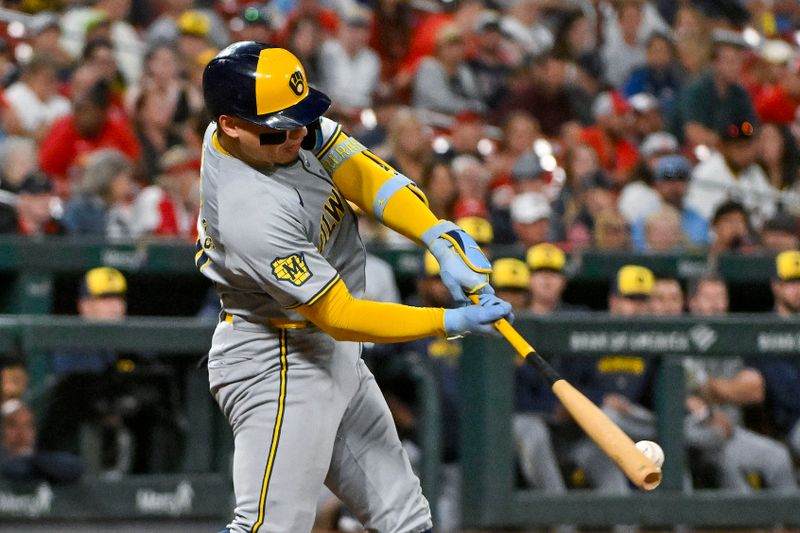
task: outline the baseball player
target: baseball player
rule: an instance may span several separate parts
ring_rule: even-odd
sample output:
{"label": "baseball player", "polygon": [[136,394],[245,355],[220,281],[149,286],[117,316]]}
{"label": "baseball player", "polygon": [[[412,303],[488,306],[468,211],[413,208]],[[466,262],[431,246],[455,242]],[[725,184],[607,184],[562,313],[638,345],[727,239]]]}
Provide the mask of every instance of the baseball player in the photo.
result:
{"label": "baseball player", "polygon": [[[205,68],[203,80],[205,103],[214,121],[208,128],[203,141],[202,204],[198,220],[197,267],[215,283],[223,307],[208,358],[210,389],[234,432],[233,480],[236,500],[235,516],[226,530],[232,533],[301,533],[311,531],[316,499],[323,482],[349,507],[369,531],[384,533],[419,533],[432,531],[431,512],[400,443],[385,401],[360,356],[361,342],[400,342],[428,336],[454,336],[472,332],[490,332],[494,321],[511,315],[511,306],[496,297],[488,282],[491,266],[473,239],[452,222],[437,220],[427,207],[425,196],[411,180],[393,170],[332,121],[321,117],[331,103],[327,96],[309,86],[301,62],[288,50],[250,41],[234,43],[220,52]],[[467,302],[465,293],[479,294],[480,304],[448,309],[363,301],[365,253],[348,200],[393,230],[425,245],[439,261],[446,286],[460,302]]]}

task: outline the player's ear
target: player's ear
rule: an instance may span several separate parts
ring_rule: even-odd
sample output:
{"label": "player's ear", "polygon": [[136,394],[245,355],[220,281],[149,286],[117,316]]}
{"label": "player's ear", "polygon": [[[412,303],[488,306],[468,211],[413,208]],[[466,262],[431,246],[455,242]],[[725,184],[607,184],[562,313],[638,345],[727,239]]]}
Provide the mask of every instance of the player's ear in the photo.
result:
{"label": "player's ear", "polygon": [[238,124],[236,118],[228,115],[220,115],[217,121],[218,126],[222,131],[225,135],[231,138],[239,138],[239,133]]}

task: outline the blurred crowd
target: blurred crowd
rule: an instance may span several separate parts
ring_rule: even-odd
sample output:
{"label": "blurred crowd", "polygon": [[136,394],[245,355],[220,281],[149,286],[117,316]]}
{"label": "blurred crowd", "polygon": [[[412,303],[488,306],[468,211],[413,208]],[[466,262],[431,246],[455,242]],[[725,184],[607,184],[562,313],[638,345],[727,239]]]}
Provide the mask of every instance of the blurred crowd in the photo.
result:
{"label": "blurred crowd", "polygon": [[[795,1],[612,0],[276,0],[260,3],[177,0],[96,0],[89,3],[21,0],[4,16],[0,54],[0,232],[27,235],[71,234],[123,239],[157,236],[194,240],[197,205],[200,143],[207,123],[201,86],[203,66],[223,47],[234,40],[253,39],[289,47],[304,63],[311,83],[331,96],[334,103],[328,115],[426,191],[435,214],[450,219],[476,215],[492,222],[496,244],[554,242],[569,252],[588,248],[661,252],[706,249],[716,252],[796,248],[800,207],[798,176],[800,125],[800,7]],[[378,241],[397,245],[398,238],[374,228],[366,233]]]}

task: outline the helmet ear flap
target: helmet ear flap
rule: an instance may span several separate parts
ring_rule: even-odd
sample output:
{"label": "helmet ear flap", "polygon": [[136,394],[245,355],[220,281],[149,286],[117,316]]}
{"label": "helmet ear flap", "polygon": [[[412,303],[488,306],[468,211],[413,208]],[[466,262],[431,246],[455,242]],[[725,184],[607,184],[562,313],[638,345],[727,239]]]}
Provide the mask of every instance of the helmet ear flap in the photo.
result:
{"label": "helmet ear flap", "polygon": [[301,142],[301,147],[306,150],[315,150],[321,143],[321,125],[319,118],[306,125],[308,132]]}

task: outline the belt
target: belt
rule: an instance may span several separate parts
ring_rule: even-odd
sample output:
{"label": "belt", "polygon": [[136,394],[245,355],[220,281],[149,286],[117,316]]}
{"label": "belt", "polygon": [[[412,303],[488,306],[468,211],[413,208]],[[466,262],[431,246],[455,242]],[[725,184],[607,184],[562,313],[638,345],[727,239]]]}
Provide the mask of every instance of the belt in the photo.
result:
{"label": "belt", "polygon": [[[287,318],[271,318],[266,321],[269,326],[279,329],[302,329],[309,327],[310,323],[306,321],[291,320]],[[225,313],[225,322],[232,324],[234,319],[233,315],[229,313]]]}

